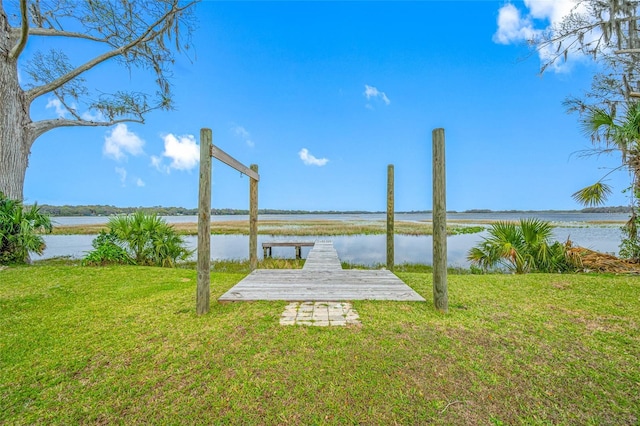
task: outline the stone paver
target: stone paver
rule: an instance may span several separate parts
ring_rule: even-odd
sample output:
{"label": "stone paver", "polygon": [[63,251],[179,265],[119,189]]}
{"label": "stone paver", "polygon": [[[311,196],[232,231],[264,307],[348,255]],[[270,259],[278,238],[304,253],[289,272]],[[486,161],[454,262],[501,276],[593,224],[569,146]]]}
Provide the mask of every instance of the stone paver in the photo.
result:
{"label": "stone paver", "polygon": [[360,324],[358,313],[352,307],[351,303],[345,302],[293,302],[286,306],[284,311],[281,316],[280,321],[280,325],[295,325],[320,326],[343,326],[355,324]]}

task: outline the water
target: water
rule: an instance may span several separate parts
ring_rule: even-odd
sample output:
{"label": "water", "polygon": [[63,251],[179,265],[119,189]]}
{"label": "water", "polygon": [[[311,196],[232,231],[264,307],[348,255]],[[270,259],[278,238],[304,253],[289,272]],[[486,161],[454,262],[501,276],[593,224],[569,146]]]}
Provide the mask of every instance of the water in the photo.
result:
{"label": "water", "polygon": [[[562,212],[520,212],[516,213],[506,212],[497,212],[495,213],[447,213],[448,221],[465,221],[470,223],[491,220],[513,221],[523,218],[536,218],[556,224],[563,224],[573,226],[583,226],[590,222],[614,222],[625,223],[630,216],[625,213],[592,213]],[[382,213],[364,214],[318,214],[260,215],[258,220],[363,220],[367,221],[386,220],[386,214]],[[53,217],[54,224],[64,225],[106,224],[110,218],[106,216],[77,216],[75,217]],[[432,220],[432,213],[395,213],[395,221],[419,221]],[[197,223],[197,216],[162,216],[169,223]],[[234,221],[249,220],[248,215],[216,215],[211,217],[211,222],[224,221]]]}
{"label": "water", "polygon": [[[629,217],[625,214],[547,213],[530,214],[526,213],[484,213],[480,214],[462,213],[449,213],[448,220],[463,220],[471,222],[489,220],[516,220],[522,217],[536,217],[558,225],[553,231],[553,238],[563,242],[569,238],[577,245],[603,252],[617,254],[622,235],[620,229],[621,223],[613,224],[593,225],[586,222],[623,222]],[[386,262],[386,235],[374,235],[297,237],[258,235],[258,257],[262,258],[261,243],[267,241],[302,241],[329,240],[333,242],[341,260],[366,265],[382,264]],[[92,248],[91,243],[95,235],[48,235],[44,236],[47,248],[42,256],[33,256],[33,260],[64,256],[83,258]],[[413,236],[395,235],[395,264],[415,263],[432,264],[432,236]],[[211,239],[211,255],[214,260],[248,259],[249,236],[240,235],[213,235]],[[449,236],[447,242],[449,266],[469,267],[469,263],[466,259],[467,251],[488,235],[486,231],[480,233]],[[300,220],[324,219],[345,220],[385,220],[385,214],[355,214],[353,215],[261,215],[259,219]],[[67,225],[107,223],[108,217],[58,217],[53,219],[56,224]],[[422,221],[431,219],[431,214],[396,214],[396,220]],[[275,247],[272,256],[293,258],[295,254],[294,247]],[[190,222],[197,222],[197,216],[170,216],[165,218],[169,223]],[[248,216],[213,216],[211,221],[240,220],[248,220]],[[197,247],[197,236],[186,236],[185,241],[192,250]],[[302,254],[305,258],[310,248],[302,247]]]}

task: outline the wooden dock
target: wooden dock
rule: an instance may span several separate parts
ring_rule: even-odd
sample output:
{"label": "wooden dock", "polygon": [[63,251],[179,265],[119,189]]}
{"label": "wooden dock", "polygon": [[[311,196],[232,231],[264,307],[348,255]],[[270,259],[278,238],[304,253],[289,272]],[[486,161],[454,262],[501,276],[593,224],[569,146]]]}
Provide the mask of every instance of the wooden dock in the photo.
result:
{"label": "wooden dock", "polygon": [[315,243],[313,242],[302,242],[304,241],[288,242],[277,241],[275,242],[262,242],[263,254],[264,258],[272,257],[272,247],[295,247],[295,251],[296,259],[302,259],[302,247],[313,247]]}
{"label": "wooden dock", "polygon": [[426,300],[391,272],[387,270],[343,270],[332,242],[316,242],[309,253],[302,269],[259,269],[254,271],[218,299],[220,301],[245,301],[268,300],[297,301],[336,301],[369,300],[424,301]]}

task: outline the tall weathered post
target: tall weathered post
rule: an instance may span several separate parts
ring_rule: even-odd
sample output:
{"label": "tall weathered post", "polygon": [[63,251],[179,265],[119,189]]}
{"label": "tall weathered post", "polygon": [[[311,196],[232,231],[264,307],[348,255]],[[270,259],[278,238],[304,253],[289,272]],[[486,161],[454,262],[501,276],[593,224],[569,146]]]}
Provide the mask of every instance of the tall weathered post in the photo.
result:
{"label": "tall weathered post", "polygon": [[202,128],[200,135],[200,156],[198,222],[197,274],[196,310],[198,315],[204,314],[209,311],[210,299],[210,267],[211,255],[210,251],[211,233],[210,227],[211,203],[211,165],[212,133],[211,129]]}
{"label": "tall weathered post", "polygon": [[[249,252],[250,266],[251,272],[257,268],[257,233],[258,211],[258,182],[259,181],[250,176],[250,199],[249,240]],[[251,170],[258,172],[258,165],[254,164],[250,165]]]}
{"label": "tall weathered post", "polygon": [[388,165],[387,186],[387,269],[393,272],[394,266],[394,165]]}
{"label": "tall weathered post", "polygon": [[445,158],[445,136],[444,129],[439,128],[432,131],[433,151],[433,286],[434,304],[436,309],[444,313],[448,313],[447,265],[447,240],[446,217],[446,181]]}

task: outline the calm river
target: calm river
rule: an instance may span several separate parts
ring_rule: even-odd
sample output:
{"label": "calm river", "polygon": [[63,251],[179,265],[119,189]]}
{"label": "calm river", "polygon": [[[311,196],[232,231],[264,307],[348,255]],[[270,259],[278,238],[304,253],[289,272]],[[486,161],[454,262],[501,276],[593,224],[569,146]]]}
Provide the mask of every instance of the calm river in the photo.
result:
{"label": "calm river", "polygon": [[[464,221],[469,224],[478,223],[488,220],[516,220],[522,217],[535,217],[551,222],[555,225],[554,238],[564,242],[568,237],[574,244],[607,253],[617,253],[622,236],[620,227],[628,218],[628,214],[576,213],[449,213],[448,221]],[[386,262],[386,235],[368,235],[319,237],[295,237],[258,235],[258,247],[262,242],[283,240],[292,241],[313,241],[317,239],[333,241],[341,260],[359,264],[371,265]],[[42,256],[33,256],[33,260],[64,256],[80,258],[92,249],[91,243],[95,235],[46,235],[45,239],[47,247]],[[395,264],[410,263],[432,264],[432,236],[411,236],[395,235]],[[236,235],[211,236],[212,259],[217,260],[248,259],[248,236]],[[468,250],[479,242],[488,234],[484,231],[476,234],[457,235],[448,237],[448,262],[450,266],[469,267],[466,257]],[[385,220],[385,214],[336,214],[334,215],[261,215],[258,219],[269,220],[303,220],[320,219],[343,220]],[[65,225],[107,223],[108,217],[54,217],[54,224]],[[431,219],[431,214],[395,214],[396,221],[422,221]],[[197,222],[197,216],[169,216],[164,218],[170,223],[187,222]],[[273,248],[273,257],[294,257],[294,248]],[[232,220],[248,220],[248,216],[212,216],[212,222]],[[196,249],[197,237],[188,235],[185,239],[190,248]],[[309,248],[303,246],[303,258],[307,255]],[[262,259],[262,250],[258,249],[258,256]],[[589,222],[601,222],[596,224]]]}

